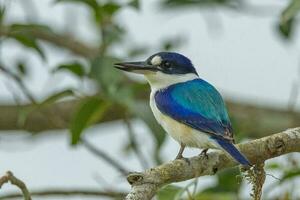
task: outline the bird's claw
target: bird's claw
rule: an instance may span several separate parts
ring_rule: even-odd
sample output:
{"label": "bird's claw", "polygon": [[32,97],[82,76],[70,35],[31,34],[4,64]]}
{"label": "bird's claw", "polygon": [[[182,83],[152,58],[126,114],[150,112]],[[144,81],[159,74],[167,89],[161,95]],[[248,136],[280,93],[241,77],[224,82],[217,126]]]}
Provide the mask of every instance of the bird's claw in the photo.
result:
{"label": "bird's claw", "polygon": [[180,157],[176,156],[175,160],[185,160],[183,161],[187,162],[188,166],[189,164],[190,166],[191,162],[189,159],[182,156]]}
{"label": "bird's claw", "polygon": [[199,155],[200,157],[203,156],[207,159],[208,159],[208,157],[207,153],[208,149],[203,149]]}
{"label": "bird's claw", "polygon": [[190,160],[189,159],[184,157],[181,155],[177,155],[175,159],[176,160],[184,160],[186,162],[190,165]]}

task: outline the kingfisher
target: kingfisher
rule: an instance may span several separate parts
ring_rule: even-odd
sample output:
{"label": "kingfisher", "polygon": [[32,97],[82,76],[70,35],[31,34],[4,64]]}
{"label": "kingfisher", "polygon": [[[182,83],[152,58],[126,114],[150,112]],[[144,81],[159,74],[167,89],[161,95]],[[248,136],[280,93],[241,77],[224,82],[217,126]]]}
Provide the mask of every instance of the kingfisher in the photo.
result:
{"label": "kingfisher", "polygon": [[200,155],[204,155],[207,157],[206,153],[209,148],[218,149],[223,149],[239,163],[244,166],[251,166],[249,160],[234,146],[233,131],[232,127],[225,104],[222,97],[215,87],[206,81],[200,78],[192,62],[186,56],[173,52],[159,52],[149,57],[146,61],[138,62],[129,62],[115,63],[114,66],[119,69],[124,71],[136,73],[144,75],[151,87],[150,100],[150,107],[157,121],[170,136],[180,144],[180,149],[175,159],[182,159],[185,147],[191,147],[203,149]]}

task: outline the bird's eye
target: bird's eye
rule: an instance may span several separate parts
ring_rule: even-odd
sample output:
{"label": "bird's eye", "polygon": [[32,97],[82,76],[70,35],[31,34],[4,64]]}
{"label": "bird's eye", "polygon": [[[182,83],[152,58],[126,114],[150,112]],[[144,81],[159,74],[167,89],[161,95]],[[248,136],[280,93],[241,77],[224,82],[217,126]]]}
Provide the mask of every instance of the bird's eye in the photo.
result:
{"label": "bird's eye", "polygon": [[166,61],[162,63],[163,67],[168,68],[172,67],[171,66],[171,63],[167,61]]}

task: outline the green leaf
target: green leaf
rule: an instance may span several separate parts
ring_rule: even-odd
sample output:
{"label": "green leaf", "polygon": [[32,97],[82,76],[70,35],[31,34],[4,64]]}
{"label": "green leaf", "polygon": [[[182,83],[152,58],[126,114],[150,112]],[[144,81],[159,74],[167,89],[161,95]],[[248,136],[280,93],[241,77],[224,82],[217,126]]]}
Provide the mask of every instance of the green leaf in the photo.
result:
{"label": "green leaf", "polygon": [[40,103],[37,105],[40,107],[50,105],[63,98],[73,96],[74,94],[73,90],[69,89],[61,91],[60,91],[48,97]]}
{"label": "green leaf", "polygon": [[32,35],[31,33],[36,30],[38,29],[40,31],[51,32],[53,33],[50,27],[45,25],[37,24],[21,24],[15,23],[10,26],[10,31],[14,34],[21,34]]}
{"label": "green leaf", "polygon": [[289,5],[285,8],[281,15],[281,22],[285,23],[294,18],[295,18],[298,13],[299,13],[300,9],[300,1],[298,0],[291,0]]}
{"label": "green leaf", "polygon": [[5,16],[6,8],[4,6],[0,6],[0,24],[2,24],[4,20]]}
{"label": "green leaf", "polygon": [[162,188],[158,191],[157,196],[158,200],[174,200],[176,196],[180,191],[181,193],[182,188],[177,186],[172,185],[168,185]]}
{"label": "green leaf", "polygon": [[111,2],[109,2],[100,7],[101,11],[110,16],[114,15],[121,7],[119,4]]}
{"label": "green leaf", "polygon": [[132,0],[127,4],[130,6],[138,10],[140,9],[140,1],[138,0]]}
{"label": "green leaf", "polygon": [[286,171],[282,177],[281,179],[280,177],[280,183],[281,183],[296,177],[299,176],[300,176],[300,169],[292,169],[294,170]]}
{"label": "green leaf", "polygon": [[110,104],[102,99],[101,99],[97,97],[90,97],[82,102],[77,109],[72,120],[70,125],[71,137],[71,144],[74,145],[78,143],[82,134],[83,130],[93,123],[101,119],[108,108],[109,108]]}
{"label": "green leaf", "polygon": [[52,71],[55,73],[59,71],[68,71],[75,75],[79,77],[83,77],[86,73],[85,74],[84,66],[77,62],[71,62],[73,63],[68,63],[59,65],[59,66]]}
{"label": "green leaf", "polygon": [[60,91],[56,93],[53,94],[45,99],[41,102],[35,105],[30,106],[23,110],[22,109],[18,117],[18,125],[23,126],[24,126],[25,123],[28,116],[33,112],[44,107],[52,104],[61,99],[65,97],[72,96],[74,95],[74,92],[72,90],[68,89],[66,90]]}
{"label": "green leaf", "polygon": [[267,165],[266,164],[266,169],[277,170],[275,169],[280,169],[283,167],[278,163],[271,163]]}
{"label": "green leaf", "polygon": [[239,174],[239,170],[236,168],[230,168],[232,169],[227,169],[218,173],[217,175],[218,181],[217,185],[211,187],[204,190],[203,192],[212,193],[221,192],[225,192],[238,193],[238,191],[241,186],[241,184],[238,184],[237,175]]}
{"label": "green leaf", "polygon": [[36,39],[33,37],[26,35],[19,34],[17,35],[11,36],[25,46],[33,49],[36,50],[37,53],[44,59],[45,59],[45,55],[41,48],[40,47]]}
{"label": "green leaf", "polygon": [[23,64],[25,63],[21,61],[19,62],[18,62],[16,67],[20,75],[23,76],[27,74],[27,69],[25,64]]}
{"label": "green leaf", "polygon": [[293,33],[295,21],[296,16],[299,14],[300,8],[300,1],[298,0],[291,0],[290,4],[286,7],[282,13],[280,18],[280,22],[278,26],[279,32],[280,30],[281,35],[288,39],[289,38],[291,38],[292,33]]}
{"label": "green leaf", "polygon": [[293,35],[294,28],[294,24],[295,20],[294,19],[290,19],[289,21],[284,22],[280,22],[279,26],[278,24],[278,29],[282,36],[287,39],[291,38],[292,33]]}
{"label": "green leaf", "polygon": [[92,62],[91,66],[91,70],[90,77],[94,79],[98,82],[101,89],[106,95],[110,95],[115,93],[119,90],[120,86],[125,79],[125,77],[123,73],[113,67],[114,63],[118,61],[116,58],[110,57],[98,57]]}
{"label": "green leaf", "polygon": [[32,48],[33,49],[44,59],[46,58],[45,55],[40,46],[38,43],[38,40],[34,37],[33,32],[37,30],[38,29],[41,31],[50,32],[51,30],[49,27],[41,25],[35,24],[13,24],[8,28],[9,32],[9,37],[13,38],[19,42],[26,47]]}

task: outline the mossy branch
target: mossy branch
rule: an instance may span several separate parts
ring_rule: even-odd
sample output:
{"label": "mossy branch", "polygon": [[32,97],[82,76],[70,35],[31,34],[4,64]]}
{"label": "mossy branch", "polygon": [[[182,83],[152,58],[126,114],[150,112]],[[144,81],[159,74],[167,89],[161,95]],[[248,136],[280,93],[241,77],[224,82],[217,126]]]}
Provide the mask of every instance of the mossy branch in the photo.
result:
{"label": "mossy branch", "polygon": [[[197,177],[207,175],[213,175],[218,171],[227,168],[239,165],[228,155],[222,151],[214,151],[208,154],[208,159],[204,157],[196,156],[188,159],[188,161],[182,160],[175,160],[153,168],[147,170],[141,173],[130,173],[127,178],[128,181],[132,187],[131,192],[126,196],[126,200],[149,200],[156,194],[157,190],[166,184],[188,180]],[[288,153],[300,151],[300,128],[289,129],[285,131],[241,144],[236,145],[243,152],[252,163],[262,163],[266,160],[283,155]]]}

